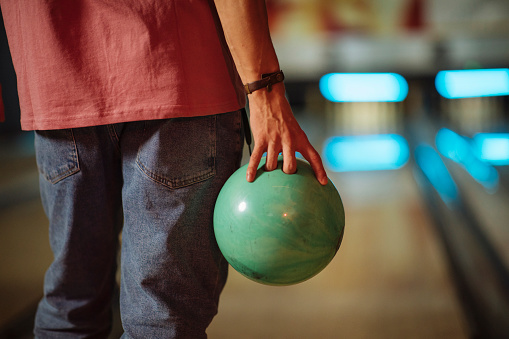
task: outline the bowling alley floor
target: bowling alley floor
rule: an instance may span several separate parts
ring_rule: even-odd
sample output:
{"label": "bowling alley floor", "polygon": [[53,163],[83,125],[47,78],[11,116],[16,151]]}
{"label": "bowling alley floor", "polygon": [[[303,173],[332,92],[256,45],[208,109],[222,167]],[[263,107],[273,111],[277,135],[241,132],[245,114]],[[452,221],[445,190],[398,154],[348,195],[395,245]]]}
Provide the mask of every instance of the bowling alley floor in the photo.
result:
{"label": "bowling alley floor", "polygon": [[[378,338],[468,338],[466,323],[449,272],[441,244],[418,190],[411,169],[408,165],[402,169],[394,171],[329,174],[342,196],[346,212],[346,228],[342,246],[332,263],[317,276],[306,282],[289,287],[271,287],[255,283],[230,270],[229,280],[221,298],[219,313],[208,330],[210,339],[289,338]],[[0,163],[0,285],[0,329],[18,319],[20,315],[29,315],[42,292],[42,282],[44,271],[51,260],[47,237],[47,223],[37,196],[37,177],[33,155],[4,151]],[[118,338],[120,334],[117,329],[110,338]],[[29,338],[29,334],[10,337]],[[26,333],[30,333],[30,328],[25,328]]]}
{"label": "bowling alley floor", "polygon": [[332,174],[331,177],[343,197],[346,213],[346,228],[342,246],[332,263],[319,275],[304,283],[288,287],[270,287],[251,282],[233,271],[222,296],[219,313],[208,332],[210,338],[437,338],[466,338],[465,323],[448,272],[441,246],[421,201],[410,169],[403,169],[395,172]]}

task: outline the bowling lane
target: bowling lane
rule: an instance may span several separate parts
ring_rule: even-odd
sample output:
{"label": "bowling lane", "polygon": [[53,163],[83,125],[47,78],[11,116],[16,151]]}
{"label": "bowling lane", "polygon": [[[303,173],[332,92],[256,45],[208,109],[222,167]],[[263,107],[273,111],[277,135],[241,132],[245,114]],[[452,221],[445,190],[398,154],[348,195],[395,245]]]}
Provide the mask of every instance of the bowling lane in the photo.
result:
{"label": "bowling lane", "polygon": [[[447,128],[448,136],[460,136],[469,142],[472,146],[472,152],[483,161],[481,167],[476,168],[467,160],[460,158],[446,157],[446,163],[454,179],[462,191],[464,202],[472,212],[479,220],[490,243],[501,257],[505,266],[509,268],[509,250],[507,246],[509,242],[509,228],[505,226],[509,217],[509,211],[505,206],[509,198],[509,172],[508,168],[509,160],[509,140],[507,132],[509,128],[508,116],[503,112],[507,112],[508,102],[506,96],[496,96],[492,97],[481,97],[465,98],[457,100],[442,100],[441,125]],[[461,147],[453,138],[448,138],[446,133],[438,134],[444,130],[436,132],[438,145],[445,151],[452,151],[456,148]],[[483,172],[488,174],[483,177]]]}
{"label": "bowling lane", "polygon": [[[19,331],[29,334],[35,305],[42,295],[42,284],[44,273],[52,258],[48,240],[47,221],[42,208],[38,193],[38,176],[33,151],[33,140],[31,135],[27,133],[15,138],[1,138],[0,143],[0,292],[0,337],[5,334],[7,338],[23,338]],[[18,325],[15,332],[11,331],[7,334],[6,330],[11,329],[13,325]]]}
{"label": "bowling lane", "polygon": [[[505,145],[506,141],[507,121],[503,113],[507,104],[506,97],[492,97],[459,98],[454,101],[442,99],[435,114],[437,118],[434,123],[427,123],[421,119],[409,125],[413,135],[420,135],[421,142],[428,146],[422,147],[415,153],[417,162],[427,178],[420,183],[427,200],[432,210],[454,271],[455,279],[464,303],[465,312],[469,315],[469,326],[478,337],[495,338],[505,338],[509,332],[509,296],[508,251],[507,244],[509,233],[507,226],[508,211],[505,207],[508,197],[508,183],[507,161],[509,154]],[[429,145],[437,145],[435,151]],[[426,188],[426,180],[430,187]]]}
{"label": "bowling lane", "polygon": [[[208,332],[211,339],[246,338],[415,338],[467,338],[466,327],[446,266],[443,252],[414,180],[411,167],[407,166],[402,169],[393,171],[338,173],[328,172],[342,195],[346,211],[346,230],[342,245],[335,259],[322,273],[305,283],[288,287],[269,287],[252,282],[232,270],[221,300],[219,313]],[[2,173],[11,176],[12,180],[2,182],[4,200],[9,200],[6,188],[18,179],[25,191],[24,196],[0,211],[1,290],[0,297],[2,326],[28,312],[41,293],[43,273],[51,259],[47,238],[47,223],[36,195],[36,176],[35,163],[29,156],[2,162]],[[311,115],[297,114],[299,119],[314,145],[319,149],[328,133],[324,133],[325,119]],[[112,338],[119,338],[122,332],[117,321]],[[28,323],[24,329],[30,334],[31,329]]]}
{"label": "bowling lane", "polygon": [[[393,171],[328,173],[342,195],[346,213],[346,223],[345,234],[341,248],[333,261],[322,273],[308,281],[298,285],[286,287],[273,287],[265,286],[249,281],[231,269],[230,278],[221,299],[219,314],[209,329],[209,338],[443,338],[468,338],[464,318],[449,274],[444,252],[419,192],[410,164],[401,169]],[[322,119],[306,115],[297,116],[313,142],[319,149],[324,138]]]}

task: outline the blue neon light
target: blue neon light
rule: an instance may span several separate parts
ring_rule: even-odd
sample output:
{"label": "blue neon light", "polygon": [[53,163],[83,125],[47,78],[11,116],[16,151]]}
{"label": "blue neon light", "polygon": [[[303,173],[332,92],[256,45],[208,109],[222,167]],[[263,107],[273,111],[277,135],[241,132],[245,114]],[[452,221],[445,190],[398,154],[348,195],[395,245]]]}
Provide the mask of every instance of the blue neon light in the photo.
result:
{"label": "blue neon light", "polygon": [[407,82],[401,75],[394,73],[330,73],[321,78],[319,84],[320,90],[323,96],[328,100],[334,102],[399,102],[404,100],[408,93],[408,86]]}
{"label": "blue neon light", "polygon": [[435,85],[437,90],[443,97],[451,99],[460,98],[509,95],[509,69],[506,68],[502,69],[465,70],[441,71],[437,73],[435,80]]}
{"label": "blue neon light", "polygon": [[495,191],[498,187],[499,177],[497,170],[487,162],[483,161],[476,156],[473,145],[470,140],[448,129],[444,128],[439,130],[436,136],[436,144],[438,149],[441,154],[459,164],[478,182],[491,192]]}
{"label": "blue neon light", "polygon": [[443,201],[447,204],[452,203],[458,199],[458,190],[457,186],[440,156],[432,147],[426,144],[422,144],[417,146],[414,152],[416,162],[435,189]]}
{"label": "blue neon light", "polygon": [[389,134],[385,135],[353,136],[334,137],[327,139],[324,145],[324,158],[326,166],[333,171],[340,172],[355,171],[391,170],[400,168],[405,165],[409,157],[409,151],[407,142],[402,136],[394,134]]}
{"label": "blue neon light", "polygon": [[473,139],[475,147],[476,154],[480,159],[490,163],[494,165],[509,165],[509,133],[480,133],[475,135]]}
{"label": "blue neon light", "polygon": [[435,139],[437,147],[440,153],[446,157],[458,163],[462,163],[469,160],[470,157],[472,157],[472,148],[467,139],[448,129],[443,128],[438,131]]}

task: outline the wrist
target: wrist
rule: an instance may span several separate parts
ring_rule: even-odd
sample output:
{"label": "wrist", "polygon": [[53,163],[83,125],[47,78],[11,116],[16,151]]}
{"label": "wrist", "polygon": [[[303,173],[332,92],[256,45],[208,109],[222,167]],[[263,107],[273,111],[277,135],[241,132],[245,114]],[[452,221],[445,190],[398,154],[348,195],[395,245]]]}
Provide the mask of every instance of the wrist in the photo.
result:
{"label": "wrist", "polygon": [[[271,92],[274,85],[282,84],[284,78],[284,74],[281,70],[274,72],[261,75],[261,79],[244,84],[244,89],[246,94],[251,94],[257,91],[264,91]],[[283,87],[282,85],[277,87]]]}
{"label": "wrist", "polygon": [[[272,89],[270,92],[265,89],[261,89],[252,93],[253,94],[248,95],[249,105],[251,112],[254,112],[260,109],[264,111],[270,107],[273,109],[274,107],[279,107],[287,103],[286,92],[285,87],[283,82],[272,85]],[[279,111],[279,108],[275,109]]]}
{"label": "wrist", "polygon": [[270,91],[267,90],[267,88],[263,88],[259,90],[255,91],[248,95],[249,100],[256,101],[260,99],[264,98],[264,100],[269,99],[274,99],[278,97],[281,97],[285,98],[286,94],[286,90],[285,87],[284,82],[278,82],[280,83],[273,84]]}

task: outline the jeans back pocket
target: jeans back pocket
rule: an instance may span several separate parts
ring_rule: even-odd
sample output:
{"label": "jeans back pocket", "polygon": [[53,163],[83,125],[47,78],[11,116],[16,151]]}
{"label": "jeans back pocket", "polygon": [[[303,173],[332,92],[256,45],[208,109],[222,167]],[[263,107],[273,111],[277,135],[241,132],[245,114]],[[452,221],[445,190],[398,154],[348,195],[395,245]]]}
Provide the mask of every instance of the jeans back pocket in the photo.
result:
{"label": "jeans back pocket", "polygon": [[80,171],[77,149],[72,129],[57,130],[35,131],[35,138],[36,159],[39,172],[50,183],[54,184],[75,173]]}
{"label": "jeans back pocket", "polygon": [[151,179],[163,185],[173,189],[186,186],[209,179],[215,175],[216,147],[216,116],[206,116],[205,117],[179,118],[163,120],[147,121],[145,125],[143,142],[139,148],[136,162],[141,171]]}

